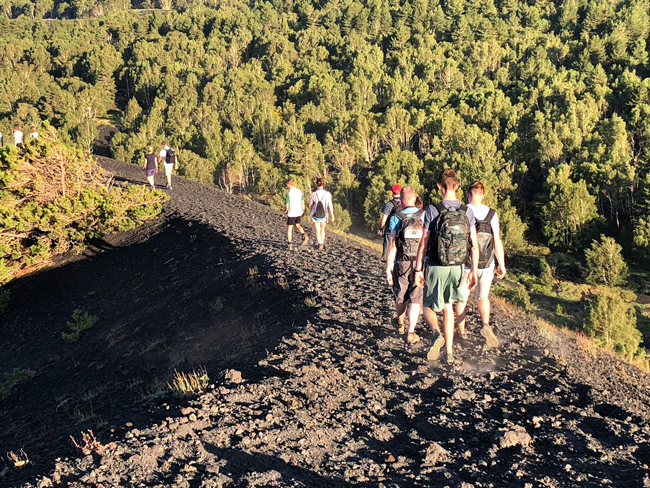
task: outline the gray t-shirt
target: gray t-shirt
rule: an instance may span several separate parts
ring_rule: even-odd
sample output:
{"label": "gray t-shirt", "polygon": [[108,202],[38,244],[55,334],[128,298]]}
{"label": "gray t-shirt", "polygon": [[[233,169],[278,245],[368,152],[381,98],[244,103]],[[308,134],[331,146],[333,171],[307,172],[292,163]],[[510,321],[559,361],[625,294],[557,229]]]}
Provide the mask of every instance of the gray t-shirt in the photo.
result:
{"label": "gray t-shirt", "polygon": [[[430,227],[435,228],[439,214],[438,209],[433,205],[429,205],[426,209],[423,218],[423,229],[430,230]],[[450,210],[456,210],[462,206],[462,202],[455,200],[442,200],[441,204]],[[471,227],[475,226],[476,221],[472,209],[468,207],[465,212],[469,221]],[[425,262],[428,262],[428,258],[425,254]],[[429,239],[433,236],[430,232]],[[427,241],[427,250],[429,244]]]}

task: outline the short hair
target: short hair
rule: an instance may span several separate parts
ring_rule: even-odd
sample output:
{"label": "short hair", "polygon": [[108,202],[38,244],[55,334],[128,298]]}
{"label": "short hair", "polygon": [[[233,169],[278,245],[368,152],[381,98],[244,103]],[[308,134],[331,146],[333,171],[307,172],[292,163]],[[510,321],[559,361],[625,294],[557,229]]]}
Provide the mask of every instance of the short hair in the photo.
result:
{"label": "short hair", "polygon": [[455,171],[453,169],[447,168],[440,174],[438,182],[439,185],[446,190],[453,189],[454,186],[459,186],[460,184]]}
{"label": "short hair", "polygon": [[148,149],[149,152],[153,152],[153,147],[151,146],[149,146]]}
{"label": "short hair", "polygon": [[286,183],[289,186],[295,186],[296,181],[295,180],[294,178],[289,178]]}
{"label": "short hair", "polygon": [[320,177],[316,179],[316,186],[319,187],[323,187],[325,184],[325,180],[322,178]]}
{"label": "short hair", "polygon": [[485,188],[483,183],[479,181],[475,181],[470,185],[468,190],[470,194],[474,192],[485,194]]}
{"label": "short hair", "polygon": [[416,197],[415,191],[412,187],[408,186],[406,186],[402,188],[400,194],[401,201],[415,199]]}

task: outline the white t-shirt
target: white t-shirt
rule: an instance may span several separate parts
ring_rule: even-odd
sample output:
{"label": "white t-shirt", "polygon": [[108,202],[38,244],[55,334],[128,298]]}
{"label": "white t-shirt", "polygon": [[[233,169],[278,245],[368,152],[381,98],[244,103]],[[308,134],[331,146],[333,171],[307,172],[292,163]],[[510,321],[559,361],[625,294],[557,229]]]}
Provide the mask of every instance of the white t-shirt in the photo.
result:
{"label": "white t-shirt", "polygon": [[296,187],[291,187],[288,192],[285,202],[289,205],[289,209],[287,215],[289,217],[299,217],[303,215],[303,209],[302,205],[303,197],[302,191]]}
{"label": "white t-shirt", "polygon": [[169,146],[166,146],[160,151],[159,156],[162,160],[164,164],[168,164],[166,161],[167,150],[171,149],[170,148]]}
{"label": "white t-shirt", "polygon": [[[478,220],[483,220],[487,217],[490,207],[483,204],[469,204],[466,206],[473,211],[475,219]],[[500,230],[499,222],[497,213],[495,211],[494,217],[491,219],[490,224],[492,229],[493,235],[498,235]],[[494,259],[491,264],[487,269],[494,269],[495,265],[496,259]],[[470,269],[466,267],[466,271],[470,271]]]}
{"label": "white t-shirt", "polygon": [[312,193],[310,199],[309,204],[311,208],[310,217],[313,218],[315,214],[318,200],[322,203],[328,216],[330,211],[333,213],[332,197],[331,193],[323,189],[319,189]]}
{"label": "white t-shirt", "polygon": [[36,131],[32,132],[31,131],[30,136],[31,138],[36,140],[37,138],[38,140],[38,132]]}
{"label": "white t-shirt", "polygon": [[15,145],[22,144],[23,142],[24,135],[22,131],[18,130],[15,130],[13,134],[15,142]]}

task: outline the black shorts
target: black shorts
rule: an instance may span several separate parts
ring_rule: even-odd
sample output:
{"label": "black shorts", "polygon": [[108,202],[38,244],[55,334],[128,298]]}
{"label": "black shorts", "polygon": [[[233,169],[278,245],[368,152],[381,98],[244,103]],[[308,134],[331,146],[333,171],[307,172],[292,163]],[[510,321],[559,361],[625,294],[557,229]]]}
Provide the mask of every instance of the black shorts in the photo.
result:
{"label": "black shorts", "polygon": [[301,223],[301,217],[303,216],[299,216],[297,217],[288,217],[287,220],[287,225],[289,226],[299,224]]}
{"label": "black shorts", "polygon": [[397,305],[409,301],[414,304],[423,304],[423,295],[424,289],[415,284],[414,262],[405,261],[395,264],[393,272],[393,291]]}

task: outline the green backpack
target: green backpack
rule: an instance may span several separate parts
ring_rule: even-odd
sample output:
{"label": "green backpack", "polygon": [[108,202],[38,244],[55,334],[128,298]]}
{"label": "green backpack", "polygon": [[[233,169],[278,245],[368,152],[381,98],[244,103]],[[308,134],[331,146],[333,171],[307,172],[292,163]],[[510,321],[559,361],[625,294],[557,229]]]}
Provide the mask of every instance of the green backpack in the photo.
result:
{"label": "green backpack", "polygon": [[469,257],[470,228],[470,224],[466,214],[467,207],[463,204],[457,209],[449,209],[440,203],[433,204],[439,213],[435,227],[431,233],[428,243],[428,256],[430,261],[436,265],[447,266],[463,265]]}

